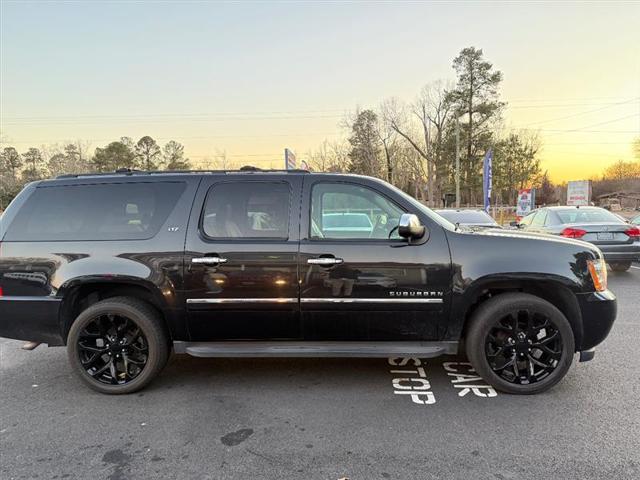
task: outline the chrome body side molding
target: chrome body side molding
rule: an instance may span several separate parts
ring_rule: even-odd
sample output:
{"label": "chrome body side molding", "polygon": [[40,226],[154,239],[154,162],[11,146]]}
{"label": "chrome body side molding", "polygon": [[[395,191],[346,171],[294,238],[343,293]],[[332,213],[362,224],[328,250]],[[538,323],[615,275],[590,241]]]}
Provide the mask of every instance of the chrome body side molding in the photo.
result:
{"label": "chrome body side molding", "polygon": [[[396,304],[401,303],[443,303],[443,298],[422,298],[418,297],[408,298],[347,298],[330,297],[326,298],[300,298],[301,303],[379,303],[383,304],[388,303]],[[269,303],[294,303],[298,302],[298,298],[191,298],[186,300],[188,304],[226,304]]]}
{"label": "chrome body side molding", "polygon": [[186,300],[188,304],[231,304],[254,303],[298,303],[298,298],[191,298]]}

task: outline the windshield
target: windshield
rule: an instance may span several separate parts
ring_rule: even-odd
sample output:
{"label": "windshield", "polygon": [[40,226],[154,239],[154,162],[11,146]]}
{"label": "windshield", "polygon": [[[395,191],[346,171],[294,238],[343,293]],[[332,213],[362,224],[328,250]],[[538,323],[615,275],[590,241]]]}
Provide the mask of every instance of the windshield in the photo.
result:
{"label": "windshield", "polygon": [[607,222],[622,223],[622,220],[614,214],[604,209],[588,209],[572,208],[574,209],[556,210],[556,213],[563,224],[570,223],[598,223]]}

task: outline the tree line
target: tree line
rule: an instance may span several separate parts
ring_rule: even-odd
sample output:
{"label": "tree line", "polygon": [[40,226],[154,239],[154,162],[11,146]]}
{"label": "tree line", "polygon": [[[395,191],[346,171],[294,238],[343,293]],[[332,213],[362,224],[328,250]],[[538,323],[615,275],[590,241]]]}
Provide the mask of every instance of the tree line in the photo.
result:
{"label": "tree line", "polygon": [[[424,86],[412,103],[395,98],[386,99],[376,108],[359,109],[343,123],[349,133],[345,140],[333,142],[326,141],[316,150],[308,153],[309,162],[315,169],[359,173],[375,176],[387,180],[431,206],[442,206],[444,195],[456,192],[456,149],[460,160],[459,179],[462,205],[476,205],[482,202],[482,179],[483,159],[489,149],[493,151],[493,180],[492,203],[514,205],[518,189],[534,186],[545,192],[540,198],[552,203],[557,196],[550,193],[557,188],[550,180],[547,172],[542,171],[540,161],[542,142],[537,132],[528,130],[515,131],[505,128],[502,115],[507,104],[501,100],[499,88],[504,76],[484,57],[483,50],[470,47],[462,50],[451,63],[456,78],[454,82],[437,81]],[[640,177],[640,138],[633,144],[637,162],[617,162],[604,172],[605,178]]]}
{"label": "tree line", "polygon": [[103,147],[96,148],[93,155],[89,155],[87,146],[81,142],[67,144],[61,147],[56,146],[39,149],[32,147],[21,153],[12,146],[4,147],[0,152],[0,209],[4,208],[26,183],[33,181],[65,174],[75,174],[91,172],[110,172],[124,168],[147,170],[186,170],[190,168],[190,160],[185,157],[183,144],[173,140],[169,141],[162,147],[150,136],[143,136],[136,143],[131,137],[123,137]]}
{"label": "tree line", "polygon": [[[456,77],[456,82],[437,81],[426,85],[411,103],[395,98],[386,99],[376,108],[359,110],[346,122],[350,133],[345,142],[325,143],[316,151],[309,154],[311,165],[321,170],[328,169],[373,175],[391,182],[432,206],[440,206],[446,193],[455,193],[456,177],[458,173],[462,204],[481,204],[483,158],[489,149],[493,149],[493,200],[502,203],[514,203],[517,190],[540,180],[542,175],[539,157],[541,142],[538,136],[524,131],[503,134],[502,114],[506,105],[500,98],[499,88],[504,75],[483,57],[483,50],[470,47],[463,49],[451,64]],[[456,150],[459,156],[460,170],[456,170]]]}
{"label": "tree line", "polygon": [[[390,182],[431,206],[442,206],[444,195],[454,193],[458,174],[463,205],[476,205],[482,202],[482,178],[483,158],[490,148],[493,152],[493,204],[515,205],[517,189],[533,186],[539,188],[539,198],[547,198],[553,204],[555,187],[540,166],[541,139],[537,133],[529,130],[515,131],[504,127],[503,114],[507,104],[499,98],[503,74],[485,59],[482,49],[469,47],[464,49],[451,61],[455,81],[438,81],[425,85],[411,103],[394,97],[385,99],[375,108],[358,109],[343,120],[342,125],[348,133],[343,140],[333,142],[325,141],[315,150],[299,156],[317,171],[349,172],[379,177]],[[4,208],[26,182],[67,173],[108,172],[123,168],[147,170],[181,170],[190,168],[190,160],[185,157],[183,145],[173,139],[161,147],[151,136],[143,136],[137,142],[127,136],[89,153],[88,144],[78,142],[59,147],[29,148],[21,153],[11,145],[0,150],[0,209]],[[605,170],[603,179],[640,178],[640,138],[633,145],[636,162],[617,162]],[[225,153],[218,153],[215,163],[229,168]],[[460,170],[456,170],[456,151],[460,162]]]}

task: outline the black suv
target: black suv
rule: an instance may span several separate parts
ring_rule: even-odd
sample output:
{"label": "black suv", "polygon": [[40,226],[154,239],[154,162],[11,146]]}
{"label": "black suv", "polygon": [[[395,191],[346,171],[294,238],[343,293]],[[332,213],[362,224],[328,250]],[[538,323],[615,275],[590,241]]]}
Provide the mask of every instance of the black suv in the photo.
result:
{"label": "black suv", "polygon": [[103,393],[129,393],[146,386],[162,369],[172,351],[198,356],[428,357],[465,351],[477,372],[502,392],[530,394],[548,389],[565,375],[577,351],[582,361],[593,358],[594,347],[606,338],[616,315],[616,298],[607,288],[606,268],[599,248],[577,240],[497,230],[475,231],[458,228],[398,189],[382,181],[362,176],[254,169],[242,171],[179,172],[130,172],[60,177],[27,185],[3,215],[0,230],[0,336],[53,346],[66,345],[72,367],[86,384]]}

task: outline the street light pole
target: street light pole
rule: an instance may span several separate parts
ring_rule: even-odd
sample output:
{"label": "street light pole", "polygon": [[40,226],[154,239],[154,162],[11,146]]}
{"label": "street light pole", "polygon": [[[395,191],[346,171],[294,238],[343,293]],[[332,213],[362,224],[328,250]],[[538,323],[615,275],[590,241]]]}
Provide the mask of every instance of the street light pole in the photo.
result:
{"label": "street light pole", "polygon": [[458,118],[456,115],[455,132],[455,143],[456,147],[455,154],[455,158],[456,168],[455,173],[456,195],[456,208],[460,208],[460,163],[459,140],[459,123]]}

